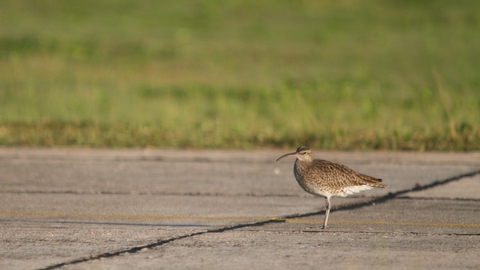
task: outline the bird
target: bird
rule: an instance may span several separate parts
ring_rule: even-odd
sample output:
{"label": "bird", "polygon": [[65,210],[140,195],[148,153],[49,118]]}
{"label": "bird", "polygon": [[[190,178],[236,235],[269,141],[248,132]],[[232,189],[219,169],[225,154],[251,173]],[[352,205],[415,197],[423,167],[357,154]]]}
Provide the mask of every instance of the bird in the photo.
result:
{"label": "bird", "polygon": [[301,146],[294,152],[285,154],[279,157],[276,162],[286,157],[291,156],[296,157],[293,170],[296,180],[303,190],[311,194],[325,198],[325,219],[322,229],[327,229],[327,225],[331,206],[330,200],[332,196],[337,196],[344,197],[364,190],[368,190],[374,187],[387,188],[388,186],[382,183],[382,179],[377,178],[357,172],[345,165],[326,160],[318,159],[312,159],[311,155],[312,151],[307,147]]}

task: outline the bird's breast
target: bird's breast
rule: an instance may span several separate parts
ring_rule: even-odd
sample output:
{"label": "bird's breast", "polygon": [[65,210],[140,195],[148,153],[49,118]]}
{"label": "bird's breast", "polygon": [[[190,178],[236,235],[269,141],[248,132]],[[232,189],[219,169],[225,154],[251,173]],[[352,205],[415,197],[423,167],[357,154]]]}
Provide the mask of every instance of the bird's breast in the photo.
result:
{"label": "bird's breast", "polygon": [[298,183],[302,188],[304,190],[309,193],[316,195],[327,196],[331,195],[327,188],[321,185],[322,180],[318,174],[316,178],[315,175],[310,175],[310,171],[307,164],[302,164],[297,161],[294,166],[294,175]]}

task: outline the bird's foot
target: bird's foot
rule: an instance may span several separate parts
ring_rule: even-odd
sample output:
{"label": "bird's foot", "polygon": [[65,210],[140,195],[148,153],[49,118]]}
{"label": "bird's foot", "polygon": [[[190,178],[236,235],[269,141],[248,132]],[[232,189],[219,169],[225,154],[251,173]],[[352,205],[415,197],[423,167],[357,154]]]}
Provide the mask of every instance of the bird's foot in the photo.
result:
{"label": "bird's foot", "polygon": [[329,227],[325,225],[324,225],[320,228],[323,229],[327,229]]}

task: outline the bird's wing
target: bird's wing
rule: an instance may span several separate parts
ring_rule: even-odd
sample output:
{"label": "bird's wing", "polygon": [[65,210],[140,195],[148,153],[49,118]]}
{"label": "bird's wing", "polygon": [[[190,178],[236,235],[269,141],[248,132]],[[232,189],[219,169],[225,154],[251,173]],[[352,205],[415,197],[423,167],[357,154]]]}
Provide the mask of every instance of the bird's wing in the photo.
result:
{"label": "bird's wing", "polygon": [[365,185],[370,186],[385,186],[382,184],[378,185],[380,180],[376,178],[366,175],[358,173],[352,169],[344,165],[329,161],[323,160],[314,160],[312,165],[316,175],[329,185],[330,187],[339,189],[348,187],[357,186],[361,186]]}

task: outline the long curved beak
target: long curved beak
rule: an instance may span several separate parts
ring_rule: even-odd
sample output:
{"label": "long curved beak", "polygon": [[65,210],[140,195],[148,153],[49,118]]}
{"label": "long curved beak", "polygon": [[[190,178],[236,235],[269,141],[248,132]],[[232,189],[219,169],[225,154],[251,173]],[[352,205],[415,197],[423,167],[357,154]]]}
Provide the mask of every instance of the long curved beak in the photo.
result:
{"label": "long curved beak", "polygon": [[296,156],[297,152],[291,152],[293,153],[288,153],[283,155],[276,159],[276,163],[277,162],[281,159],[282,159],[288,156]]}

